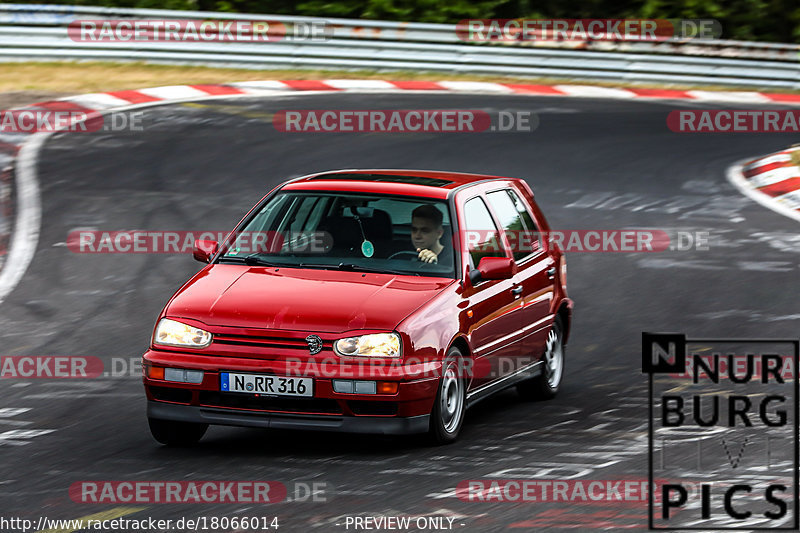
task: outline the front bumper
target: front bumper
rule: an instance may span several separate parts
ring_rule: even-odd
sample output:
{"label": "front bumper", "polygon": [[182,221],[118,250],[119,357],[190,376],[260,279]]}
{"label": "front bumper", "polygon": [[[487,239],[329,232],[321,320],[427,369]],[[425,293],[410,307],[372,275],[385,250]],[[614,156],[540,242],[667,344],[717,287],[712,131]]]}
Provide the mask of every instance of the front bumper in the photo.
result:
{"label": "front bumper", "polygon": [[429,430],[429,415],[422,415],[405,418],[354,416],[325,416],[279,413],[249,412],[236,412],[226,409],[172,404],[154,401],[148,401],[147,413],[150,418],[183,422],[282,429],[294,429],[372,434],[396,435],[422,433]]}
{"label": "front bumper", "polygon": [[[421,373],[419,364],[379,369],[362,368],[357,372],[346,364],[310,366],[300,375],[290,362],[279,359],[269,360],[198,355],[155,350],[147,350],[142,364],[204,371],[202,382],[195,384],[143,377],[148,403],[148,416],[160,419],[226,425],[321,430],[359,433],[400,434],[425,432],[438,388],[438,371]],[[313,397],[282,397],[221,391],[219,373],[224,371],[264,374],[279,376],[301,376],[314,378]],[[396,382],[398,386],[395,394],[357,394],[336,392],[333,387],[333,379],[362,379]]]}

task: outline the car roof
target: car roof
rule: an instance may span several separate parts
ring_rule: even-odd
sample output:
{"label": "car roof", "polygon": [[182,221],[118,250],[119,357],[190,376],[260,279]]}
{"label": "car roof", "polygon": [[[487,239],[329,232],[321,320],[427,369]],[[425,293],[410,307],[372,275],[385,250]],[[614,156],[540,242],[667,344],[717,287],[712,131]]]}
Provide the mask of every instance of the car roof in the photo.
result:
{"label": "car roof", "polygon": [[327,190],[407,195],[445,199],[456,189],[463,186],[489,180],[514,180],[507,177],[466,173],[439,171],[395,169],[348,169],[317,173],[292,180],[284,186],[282,190]]}

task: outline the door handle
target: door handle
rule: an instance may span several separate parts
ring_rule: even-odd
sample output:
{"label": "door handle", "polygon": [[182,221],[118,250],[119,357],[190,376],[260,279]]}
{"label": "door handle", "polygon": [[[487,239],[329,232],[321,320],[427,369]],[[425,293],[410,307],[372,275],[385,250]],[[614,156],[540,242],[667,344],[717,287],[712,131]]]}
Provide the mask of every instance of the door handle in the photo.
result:
{"label": "door handle", "polygon": [[557,267],[553,266],[548,269],[547,268],[547,273],[548,277],[552,279],[555,275],[556,271],[556,268]]}
{"label": "door handle", "polygon": [[521,294],[523,290],[523,287],[520,285],[511,289],[511,291],[514,295],[518,295],[517,296]]}

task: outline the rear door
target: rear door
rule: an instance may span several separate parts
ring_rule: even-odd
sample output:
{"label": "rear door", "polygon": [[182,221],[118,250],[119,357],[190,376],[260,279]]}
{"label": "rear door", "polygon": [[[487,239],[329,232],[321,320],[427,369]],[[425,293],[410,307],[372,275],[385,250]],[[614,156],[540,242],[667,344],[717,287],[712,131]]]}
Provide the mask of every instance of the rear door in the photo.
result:
{"label": "rear door", "polygon": [[540,231],[530,211],[518,193],[511,188],[506,187],[486,193],[490,206],[499,222],[512,249],[513,258],[517,265],[517,273],[512,280],[513,290],[521,291],[518,297],[521,301],[522,331],[521,349],[514,355],[516,361],[515,368],[520,368],[540,359],[545,347],[547,331],[552,321],[551,308],[554,291],[555,263],[543,246]]}
{"label": "rear door", "polygon": [[[512,279],[497,280],[483,280],[465,289],[464,298],[473,314],[467,326],[475,358],[473,389],[512,372],[515,368],[517,355],[522,349],[522,302],[512,289],[514,283]],[[461,225],[462,237],[468,252],[469,269],[476,268],[482,257],[509,257],[509,252],[504,244],[496,223],[481,196],[475,196],[464,203]]]}

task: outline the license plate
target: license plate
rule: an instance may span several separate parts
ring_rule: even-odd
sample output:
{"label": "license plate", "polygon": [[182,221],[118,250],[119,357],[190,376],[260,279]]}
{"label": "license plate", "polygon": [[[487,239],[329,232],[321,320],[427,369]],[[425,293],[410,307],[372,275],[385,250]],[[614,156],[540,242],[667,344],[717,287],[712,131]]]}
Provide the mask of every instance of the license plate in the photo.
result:
{"label": "license plate", "polygon": [[313,378],[299,378],[268,375],[230,373],[223,371],[220,375],[220,391],[280,396],[313,397]]}

